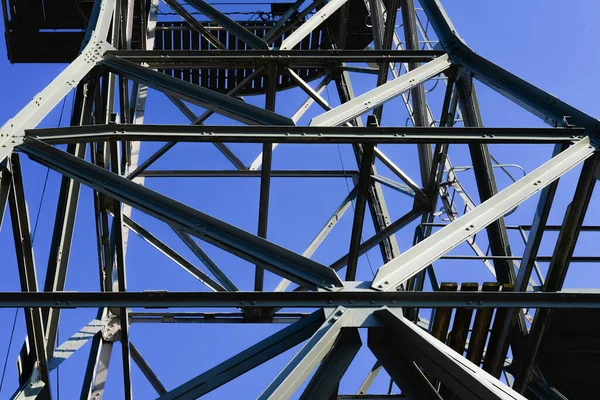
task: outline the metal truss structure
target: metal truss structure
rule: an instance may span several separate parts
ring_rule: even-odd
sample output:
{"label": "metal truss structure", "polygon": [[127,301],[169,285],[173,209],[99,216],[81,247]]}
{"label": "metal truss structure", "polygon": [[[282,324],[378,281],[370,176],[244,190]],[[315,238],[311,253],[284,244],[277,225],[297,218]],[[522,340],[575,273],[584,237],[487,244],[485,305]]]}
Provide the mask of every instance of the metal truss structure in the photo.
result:
{"label": "metal truss structure", "polygon": [[[0,129],[0,205],[3,217],[6,202],[16,250],[21,292],[0,292],[0,307],[24,309],[27,334],[19,360],[20,382],[13,399],[51,399],[51,372],[91,342],[84,382],[78,383],[82,399],[102,398],[114,343],[121,343],[123,398],[132,399],[132,359],[162,399],[189,399],[203,396],[301,343],[287,365],[266,381],[260,399],[368,399],[381,398],[368,390],[378,373],[387,374],[397,389],[389,398],[432,399],[574,399],[542,365],[546,341],[561,310],[600,308],[600,291],[562,291],[579,233],[589,228],[583,224],[597,176],[600,122],[474,53],[458,35],[438,0],[409,0],[299,0],[259,25],[236,21],[203,0],[95,0],[78,54],[64,71]],[[165,387],[134,345],[132,323],[178,322],[227,323],[223,329],[239,329],[239,324],[282,323],[287,326],[252,346],[175,387]],[[267,237],[271,178],[330,177],[352,178],[355,185],[301,255]],[[260,177],[258,229],[251,233],[144,186],[145,177]],[[24,156],[62,175],[45,283],[38,284],[21,164]],[[127,250],[130,230],[199,281],[206,288],[196,291],[128,291],[126,261],[139,256]],[[83,186],[93,189],[100,291],[96,292],[66,292],[65,287],[77,211]],[[355,170],[278,170],[271,168],[277,145],[351,144],[357,166]],[[494,170],[499,171],[488,144],[554,144],[553,156],[545,163],[499,191]],[[546,128],[488,128],[483,125],[473,80],[481,82],[546,122]],[[158,170],[148,168],[174,147],[198,142],[213,143],[234,168],[223,170]],[[464,283],[438,282],[436,263],[454,258],[475,260],[490,271],[493,282]],[[190,125],[144,125],[145,100],[150,90],[164,93],[190,121]],[[354,211],[345,253],[329,266],[311,258],[351,205]],[[247,291],[208,256],[202,241],[232,254],[254,270],[253,291]],[[581,173],[561,227],[547,223],[561,176],[578,166]],[[361,334],[377,361],[357,391],[350,395],[340,382],[362,345]],[[97,309],[97,317],[63,343],[56,338],[62,309],[80,307]],[[195,256],[201,267],[133,219],[132,210],[150,215],[165,224]],[[504,218],[532,195],[538,202],[534,215],[518,227],[525,240],[519,255]],[[465,149],[470,157],[477,195],[469,196],[449,158],[449,147]],[[35,128],[72,90],[75,98],[70,127]],[[420,180],[410,176],[386,149],[402,146],[417,151]],[[304,92],[307,99],[292,117],[275,111],[286,88]],[[162,25],[163,32],[188,32],[177,46],[158,34],[158,7],[171,9],[180,22]],[[383,195],[388,189],[412,198],[410,207],[393,220]],[[249,167],[236,155],[229,143],[259,143],[263,150]],[[369,280],[358,270],[360,257],[378,248],[383,263]],[[397,101],[407,109],[410,124],[386,126],[383,109],[392,113]],[[538,255],[544,231],[559,231],[551,258]],[[413,246],[401,252],[396,236],[403,230],[417,228]],[[323,109],[305,127],[298,122],[310,107]],[[139,157],[141,144],[164,143],[147,158]],[[371,77],[368,89],[354,92],[358,75]],[[212,114],[228,118],[232,123],[203,125]],[[447,253],[460,246],[473,250],[474,256],[454,256]],[[282,279],[274,289],[264,284],[266,272]],[[322,94],[328,86],[337,88],[339,104]],[[264,108],[240,96],[264,95]],[[424,88],[430,80],[441,88],[435,93]],[[171,312],[168,308],[195,308],[194,312]],[[357,33],[354,20],[369,21]],[[377,172],[386,169],[394,180]]]}

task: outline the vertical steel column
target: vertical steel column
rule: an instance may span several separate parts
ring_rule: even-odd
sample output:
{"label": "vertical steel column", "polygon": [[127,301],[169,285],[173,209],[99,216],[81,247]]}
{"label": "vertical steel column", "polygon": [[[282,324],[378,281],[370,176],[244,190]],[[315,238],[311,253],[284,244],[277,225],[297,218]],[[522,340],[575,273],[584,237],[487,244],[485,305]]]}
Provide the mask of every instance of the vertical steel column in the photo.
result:
{"label": "vertical steel column", "polygon": [[[386,15],[385,27],[382,39],[381,49],[390,50],[392,47],[394,35],[396,34],[395,27],[397,16],[397,12],[399,5],[399,0],[389,0],[389,8]],[[390,63],[385,62],[380,64],[379,69],[377,82],[377,86],[380,86],[386,83],[388,79],[388,75],[390,67]],[[382,122],[383,103],[372,111],[378,121]],[[381,5],[380,1],[376,1],[376,4]]]}
{"label": "vertical steel column", "polygon": [[[113,255],[116,266],[117,274],[117,280],[116,285],[119,292],[126,292],[126,268],[124,251],[123,232],[124,230],[122,205],[120,201],[112,198],[113,219],[111,237],[114,241],[114,251]],[[129,328],[128,312],[127,308],[119,308],[118,313],[120,324],[120,338],[122,350],[125,400],[131,400],[132,396],[130,355],[129,344],[129,336],[128,332]],[[121,164],[119,158],[117,143],[113,141],[110,145],[111,161],[111,169],[114,174],[120,175],[120,168]]]}
{"label": "vertical steel column", "polygon": [[[270,190],[273,143],[267,142],[263,144],[259,206],[258,237],[267,238],[268,224],[268,217]],[[278,74],[276,64],[271,63],[267,67],[265,78],[267,82],[267,91],[265,101],[265,109],[271,111],[275,110],[276,91]],[[264,270],[261,266],[256,266],[254,288],[255,291],[262,291],[264,283]]]}
{"label": "vertical steel column", "polygon": [[[527,287],[535,262],[556,192],[559,181],[558,179],[542,190],[527,242],[520,265],[514,290],[517,291],[526,291]],[[484,368],[490,373],[495,376],[499,376],[504,366],[505,361],[509,346],[509,342],[508,338],[514,323],[522,312],[520,309],[507,309],[505,319],[499,325],[499,331],[497,335],[492,335],[487,349]],[[568,147],[567,145],[556,145],[552,155],[553,157]]]}
{"label": "vertical steel column", "polygon": [[[13,152],[9,163],[12,176],[12,181],[9,199],[10,211],[17,262],[19,272],[21,291],[26,292],[37,292],[38,288],[34,257],[33,254],[32,239],[30,235],[30,225],[22,178],[19,155]],[[44,332],[42,315],[40,308],[24,308],[29,345],[23,348],[20,355],[21,365],[21,373],[19,381],[21,385],[28,381],[33,374],[39,371],[40,379],[45,385],[39,396],[40,400],[49,399],[50,391]]]}
{"label": "vertical steel column", "polygon": [[358,186],[358,190],[354,214],[347,267],[345,281],[354,281],[356,278],[356,274],[363,228],[366,205],[370,186],[372,185],[371,180],[371,172],[374,160],[374,147],[372,144],[362,145],[362,156]]}
{"label": "vertical steel column", "polygon": [[[79,201],[80,183],[63,176],[61,183],[54,227],[47,268],[44,290],[48,292],[64,290],[77,210]],[[95,90],[95,81],[79,84],[75,97],[75,105],[71,119],[71,126],[88,125],[91,121],[93,94]],[[44,309],[43,313],[47,345],[47,357],[52,358],[56,342],[60,313],[60,309]],[[67,152],[81,158],[85,158],[86,146],[82,143],[67,145]]]}
{"label": "vertical steel column", "polygon": [[[414,5],[414,0],[400,0],[404,33],[406,45],[406,50],[419,50],[419,45],[418,34],[416,26],[416,13]],[[429,126],[428,116],[427,112],[424,85],[421,84],[411,90],[413,109],[413,120],[416,126]],[[422,184],[423,188],[428,186],[429,174],[432,162],[432,152],[431,145],[427,144],[419,144],[418,147]],[[419,64],[413,62],[408,64],[408,72],[418,68]]]}
{"label": "vertical steel column", "polygon": [[[473,163],[475,176],[479,193],[480,201],[484,202],[498,192],[488,147],[484,144],[468,144]],[[473,80],[463,75],[457,82],[456,88],[465,126],[470,127],[483,127]],[[511,252],[504,220],[501,218],[491,224],[486,229],[488,235],[492,256],[510,256]],[[512,262],[506,259],[493,259],[497,278],[499,283],[514,283],[516,278]]]}
{"label": "vertical steel column", "polygon": [[[371,216],[375,227],[375,231],[379,232],[386,228],[391,222],[380,184],[375,181],[369,188],[368,203]],[[344,103],[354,98],[354,94],[348,73],[338,71],[334,73],[336,85],[341,102]],[[400,252],[395,236],[391,235],[378,243],[385,263],[398,256]],[[353,145],[354,150],[358,165],[362,165],[362,156],[363,150],[361,145]],[[362,126],[362,120],[357,117],[356,122],[357,126]],[[371,170],[371,175],[377,175],[374,165]]]}
{"label": "vertical steel column", "polygon": [[[369,188],[368,201],[369,209],[375,228],[375,232],[378,233],[390,225],[391,221],[381,186],[378,182],[374,182]],[[350,78],[348,73],[335,67],[332,71],[332,77],[335,81],[341,104],[351,100],[355,97]],[[384,262],[388,262],[399,255],[400,251],[395,236],[391,235],[379,242],[379,246]],[[335,41],[335,37],[330,27],[326,31],[327,39],[332,49],[342,47],[339,43]],[[358,145],[353,146],[357,161],[357,165],[361,166],[362,154],[362,146]],[[339,32],[345,31],[346,22],[341,17],[343,29],[339,29]],[[358,126],[362,126],[362,120],[358,118],[354,121]],[[372,168],[372,175],[378,175],[374,165]],[[340,11],[344,11],[344,6]]]}

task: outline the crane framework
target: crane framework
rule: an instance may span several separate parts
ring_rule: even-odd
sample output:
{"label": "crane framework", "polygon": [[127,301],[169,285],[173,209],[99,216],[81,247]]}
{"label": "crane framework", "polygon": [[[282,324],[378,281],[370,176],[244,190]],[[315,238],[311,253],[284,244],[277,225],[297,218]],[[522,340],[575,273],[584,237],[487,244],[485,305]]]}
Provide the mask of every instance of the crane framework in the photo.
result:
{"label": "crane framework", "polygon": [[[272,16],[260,22],[237,21],[203,0],[78,1],[78,12],[87,13],[85,29],[31,33],[22,27],[34,8],[27,1],[3,1],[10,59],[17,62],[71,62],[60,74],[0,130],[1,207],[13,232],[21,290],[0,293],[1,308],[23,308],[27,333],[18,361],[19,382],[14,399],[52,398],[50,373],[87,345],[89,355],[83,381],[78,383],[83,400],[103,397],[113,345],[121,345],[123,398],[132,399],[132,359],[161,399],[189,399],[207,394],[295,347],[287,365],[265,379],[261,399],[303,398],[518,399],[593,398],[595,379],[573,381],[573,374],[593,373],[598,363],[584,354],[598,344],[596,309],[600,307],[600,292],[562,290],[567,271],[573,262],[598,262],[597,258],[573,255],[579,234],[596,228],[583,224],[597,176],[599,121],[476,54],[461,40],[438,0],[316,0],[272,5]],[[274,334],[189,379],[167,389],[136,347],[131,325],[143,322],[223,323],[223,329],[240,330],[240,324],[284,323]],[[286,223],[268,219],[271,179],[346,178],[354,185],[302,254],[269,240],[266,224]],[[154,177],[259,178],[258,228],[252,233],[146,187],[144,180]],[[62,175],[44,285],[38,284],[21,165],[24,156]],[[126,262],[140,256],[127,246],[129,234],[137,235],[203,284],[197,291],[127,291]],[[75,219],[84,185],[92,189],[100,291],[65,291],[68,261],[74,252]],[[356,158],[356,170],[277,170],[272,167],[277,146],[345,145]],[[547,128],[487,128],[483,124],[473,80],[480,82],[546,122]],[[552,158],[499,191],[495,173],[512,175],[490,155],[488,144],[553,145]],[[175,146],[189,148],[195,143],[211,143],[228,159],[232,168],[219,170],[158,170],[149,168]],[[311,258],[350,207],[354,213],[342,256],[328,266]],[[146,96],[165,94],[191,124],[144,125]],[[439,282],[436,265],[454,257],[454,264],[471,260],[489,271],[489,282]],[[561,226],[548,223],[560,177],[574,168],[580,173]],[[365,340],[376,361],[352,395],[340,382]],[[243,267],[251,269],[252,282],[238,283],[203,250],[206,243],[244,260]],[[65,341],[58,341],[59,318],[64,308],[97,309],[96,317]],[[194,261],[134,220],[132,210],[154,217],[184,245]],[[35,128],[71,92],[75,101],[69,127]],[[307,96],[292,117],[276,111],[277,100],[286,102],[285,89]],[[503,222],[522,202],[533,196],[538,206],[517,227]],[[392,191],[408,198],[410,206],[393,220],[384,196]],[[400,168],[412,168],[392,155],[397,147],[417,154],[419,180]],[[380,252],[381,265],[368,280],[358,267],[367,252]],[[372,394],[370,387],[378,374],[386,375],[398,387],[386,395]],[[261,151],[249,166],[231,149],[259,143]],[[450,164],[449,148],[463,149],[473,165],[461,169]],[[391,114],[404,106],[410,123],[386,125],[383,110]],[[540,255],[542,235],[558,231],[550,256]],[[412,246],[401,251],[396,237],[411,228]],[[464,170],[472,171],[471,196],[458,178]],[[307,110],[321,107],[308,124],[299,124]],[[324,98],[326,87],[335,87],[340,101]],[[448,255],[454,248],[468,248],[472,256]],[[212,114],[223,116],[219,125],[203,125]],[[158,142],[148,157],[139,157],[140,149]],[[158,10],[168,10],[175,22],[164,21]],[[265,276],[280,278],[278,285],[265,285]],[[53,2],[46,2],[45,17],[49,21]],[[509,233],[516,230],[523,236],[521,245]],[[249,100],[255,95],[264,100],[264,107]],[[28,39],[35,50],[23,50]],[[438,91],[425,89],[433,81]],[[179,307],[196,311],[172,312]]]}

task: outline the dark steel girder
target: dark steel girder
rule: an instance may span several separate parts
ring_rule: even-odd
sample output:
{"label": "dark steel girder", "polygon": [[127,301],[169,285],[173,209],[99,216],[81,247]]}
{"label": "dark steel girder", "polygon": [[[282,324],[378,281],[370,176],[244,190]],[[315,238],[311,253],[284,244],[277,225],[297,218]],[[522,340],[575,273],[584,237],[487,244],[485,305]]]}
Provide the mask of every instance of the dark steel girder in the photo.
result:
{"label": "dark steel girder", "polygon": [[[20,285],[22,293],[30,293],[37,292],[38,287],[30,224],[25,195],[19,154],[11,154],[9,165],[12,180],[8,198],[15,249],[16,258],[19,274]],[[45,384],[39,396],[41,400],[50,399],[49,374],[44,329],[42,314],[40,308],[26,306],[24,310],[28,345],[24,344],[19,355],[20,363],[19,384],[22,385],[35,375],[39,370],[39,379]]]}
{"label": "dark steel girder", "polygon": [[[480,199],[482,203],[498,193],[496,182],[489,151],[486,144],[468,144],[474,168],[474,172]],[[461,77],[457,83],[456,88],[465,126],[472,127],[482,127],[483,123],[481,117],[477,98],[472,80],[466,77]],[[501,218],[489,225],[486,229],[489,240],[490,249],[493,256],[511,256],[509,241],[503,218]],[[514,267],[510,261],[493,259],[497,279],[501,284],[514,283],[516,278]]]}
{"label": "dark steel girder", "polygon": [[112,124],[110,125],[94,125],[74,127],[35,129],[26,131],[26,136],[36,138],[50,144],[63,144],[67,143],[122,140],[141,141],[213,142],[242,142],[259,143],[264,142],[287,143],[367,143],[390,144],[423,143],[431,142],[442,143],[504,143],[537,144],[570,143],[583,138],[583,130],[576,128],[499,128],[477,127],[346,127],[268,126],[205,126],[183,125],[134,125]]}
{"label": "dark steel girder", "polygon": [[[332,292],[308,292],[304,291],[284,292],[165,292],[158,291],[138,292],[0,292],[0,308],[30,307],[81,308],[115,307],[160,308],[172,307],[217,308],[278,307],[289,308],[333,307],[340,306],[357,308],[404,307],[435,308],[439,307],[466,308],[600,308],[600,292],[594,292],[497,292],[414,292],[404,291],[392,292],[370,291],[342,291]],[[368,287],[369,281],[363,286]]]}
{"label": "dark steel girder", "polygon": [[[529,228],[530,232],[528,237],[526,246],[524,251],[516,281],[514,291],[524,292],[527,288],[536,260],[539,260],[538,253],[544,232],[547,230],[547,222],[558,186],[559,181],[558,179],[542,190],[534,218],[532,224]],[[504,366],[509,347],[509,336],[516,320],[521,312],[521,310],[512,309],[507,311],[505,316],[499,327],[490,337],[483,369],[495,376],[500,376],[502,370]],[[566,144],[556,144],[553,154],[553,157],[568,147]]]}
{"label": "dark steel girder", "polygon": [[[568,206],[549,267],[543,287],[543,292],[557,292],[561,290],[569,267],[587,210],[589,206],[597,178],[600,159],[597,155],[585,161],[572,201]],[[535,364],[536,357],[552,315],[552,310],[539,310],[535,315],[530,331],[526,341],[527,346],[522,350],[522,354],[515,358],[516,371],[514,388],[521,393],[525,391]]]}
{"label": "dark steel girder", "polygon": [[368,51],[360,50],[254,50],[250,51],[236,50],[219,51],[215,50],[208,51],[164,50],[141,51],[137,50],[110,50],[106,54],[137,63],[146,63],[153,68],[185,68],[189,69],[202,68],[256,68],[270,64],[275,64],[280,67],[315,68],[331,67],[342,62],[355,63],[367,63],[419,62],[427,62],[444,54],[444,51],[430,50],[372,50]]}
{"label": "dark steel girder", "polygon": [[[419,49],[419,39],[416,24],[416,14],[413,0],[400,0],[406,49],[415,51]],[[411,90],[411,97],[413,108],[413,121],[415,126],[429,126],[427,108],[427,102],[425,96],[425,89],[423,84],[421,84]],[[428,188],[428,184],[433,155],[432,153],[431,144],[424,144],[419,144],[418,149],[422,186]],[[408,72],[418,68],[419,64],[413,61],[408,63]]]}

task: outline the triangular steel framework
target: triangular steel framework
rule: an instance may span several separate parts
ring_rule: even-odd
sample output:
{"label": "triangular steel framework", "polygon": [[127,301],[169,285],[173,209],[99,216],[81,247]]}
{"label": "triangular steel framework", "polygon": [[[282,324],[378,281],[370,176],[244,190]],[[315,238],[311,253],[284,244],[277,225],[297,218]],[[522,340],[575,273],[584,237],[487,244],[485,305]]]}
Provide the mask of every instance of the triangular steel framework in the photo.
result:
{"label": "triangular steel framework", "polygon": [[[365,14],[369,16],[374,49],[346,50],[343,34],[332,29],[329,19],[349,12],[350,0],[296,2],[260,37],[203,0],[164,1],[212,46],[210,50],[153,50],[159,0],[147,2],[96,0],[79,56],[0,131],[0,208],[9,208],[22,292],[0,292],[0,307],[24,307],[28,334],[20,358],[18,399],[51,398],[50,373],[87,342],[92,344],[80,398],[101,399],[114,341],[122,342],[124,398],[132,399],[131,359],[137,364],[161,399],[199,398],[304,341],[304,345],[272,381],[267,377],[261,399],[289,399],[310,378],[300,398],[344,398],[338,385],[362,344],[358,328],[368,330],[368,346],[379,361],[372,375],[384,368],[406,398],[523,399],[532,378],[536,356],[554,308],[600,308],[600,292],[560,293],[597,177],[600,122],[474,53],[457,34],[438,0],[418,0],[425,14],[419,18],[413,0],[364,0]],[[129,326],[145,314],[132,308],[220,308],[238,311],[238,322],[292,322],[289,326],[177,387],[165,388],[130,339]],[[357,160],[356,184],[301,255],[267,239],[270,178],[281,173],[270,168],[276,144],[320,144],[324,143],[352,144]],[[221,174],[261,176],[258,233],[250,233],[143,186],[150,166],[176,144],[213,143],[236,168]],[[63,174],[45,284],[38,286],[21,170],[22,155]],[[125,262],[129,230],[135,233],[205,285],[210,292],[127,292]],[[93,188],[97,223],[100,293],[64,292],[77,210],[80,184]],[[462,243],[468,244],[505,290],[447,291],[437,283],[433,265]],[[499,192],[488,143],[555,144],[553,158]],[[447,340],[433,337],[437,327],[418,316],[422,308],[463,310],[460,318],[486,320],[489,328],[494,310],[493,332],[483,359],[486,332],[476,361],[463,356],[466,338],[473,342],[482,338],[465,332],[459,352]],[[532,276],[559,178],[582,163],[581,174],[543,282]],[[545,121],[549,128],[485,128],[479,111],[474,78]],[[163,69],[247,68],[253,72],[227,92],[164,74]],[[254,291],[243,292],[191,237],[202,240],[256,265]],[[538,204],[518,269],[515,265],[504,217],[525,200],[538,193]],[[310,258],[354,201],[354,213],[348,253],[328,266]],[[144,107],[149,88],[165,93],[190,121],[190,125],[144,125]],[[200,269],[131,218],[133,208],[165,222],[201,262]],[[468,144],[480,205],[467,196],[448,157],[448,147],[457,144]],[[91,307],[98,310],[97,317],[67,341],[56,343],[61,308]],[[309,97],[295,116],[275,113],[278,77],[283,72]],[[409,176],[382,150],[382,145],[418,145],[420,183]],[[76,92],[71,127],[35,129],[45,116],[74,88]],[[397,97],[407,108],[412,126],[382,126],[383,105]],[[413,206],[392,222],[383,195],[383,185],[414,198]],[[383,262],[371,281],[357,281],[358,257],[379,246]],[[266,85],[264,109],[235,97],[250,82],[261,75]],[[431,79],[441,81],[445,88],[441,116],[434,116],[423,84]],[[225,143],[261,143],[263,152],[247,167]],[[422,228],[413,247],[401,253],[394,234],[419,219]],[[362,94],[354,95],[350,70],[377,75],[377,84]],[[324,32],[319,50],[297,50],[298,44],[319,27]],[[228,50],[213,27],[233,35],[251,50]],[[314,88],[298,72],[302,67],[322,70],[323,81]],[[147,160],[137,159],[143,142],[167,143]],[[296,125],[302,114],[314,102],[324,110],[305,126]],[[203,122],[214,112],[237,122],[231,125],[203,126]],[[263,282],[265,269],[283,278],[273,292],[266,291]],[[132,50],[133,19],[143,19],[139,49]],[[333,105],[321,95],[329,83],[337,88],[341,105]],[[363,240],[366,210],[372,217],[375,235]],[[434,232],[433,223],[441,206],[449,222]],[[312,308],[312,314],[289,316],[280,309]],[[378,175],[375,165],[390,169],[397,181]],[[436,32],[432,39],[421,27],[425,16]],[[465,209],[457,211],[447,193],[460,197]],[[375,376],[368,376],[358,393],[365,396]],[[212,24],[196,20],[190,9],[203,14]],[[199,117],[186,102],[207,110]],[[342,16],[339,29],[344,32],[348,18]],[[433,290],[423,289],[428,276]],[[523,309],[538,309],[533,317]],[[475,235],[485,230],[487,239]]]}

